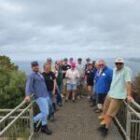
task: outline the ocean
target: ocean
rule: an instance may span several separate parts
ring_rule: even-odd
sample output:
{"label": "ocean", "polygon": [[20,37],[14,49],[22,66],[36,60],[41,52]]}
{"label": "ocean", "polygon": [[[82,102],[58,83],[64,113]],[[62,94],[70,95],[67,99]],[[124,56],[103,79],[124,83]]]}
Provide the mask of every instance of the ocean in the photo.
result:
{"label": "ocean", "polygon": [[[131,68],[133,73],[133,77],[137,76],[140,72],[140,59],[125,59],[125,65],[130,67]],[[17,66],[18,64],[19,69],[24,72],[28,75],[30,73],[31,73],[30,61],[16,61],[14,62]],[[112,68],[114,67],[114,59],[107,59],[105,60],[107,64],[107,66],[108,66]],[[43,64],[44,62],[43,61],[39,61],[41,71],[43,68]]]}

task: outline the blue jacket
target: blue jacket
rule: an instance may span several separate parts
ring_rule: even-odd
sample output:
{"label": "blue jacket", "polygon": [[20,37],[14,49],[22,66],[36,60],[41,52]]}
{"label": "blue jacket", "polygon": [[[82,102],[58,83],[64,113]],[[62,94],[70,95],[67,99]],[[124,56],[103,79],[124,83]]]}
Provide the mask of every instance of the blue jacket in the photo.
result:
{"label": "blue jacket", "polygon": [[98,69],[95,75],[95,90],[96,94],[107,94],[110,88],[111,82],[112,80],[113,70],[107,67],[105,67],[101,73],[102,74],[99,74],[99,70]]}
{"label": "blue jacket", "polygon": [[32,94],[34,94],[35,99],[36,98],[43,97],[47,97],[49,93],[48,94],[47,86],[46,86],[44,78],[42,74],[38,72],[39,73],[35,72],[32,72],[29,76],[26,83],[26,87],[25,92],[26,92],[26,96],[28,96]]}

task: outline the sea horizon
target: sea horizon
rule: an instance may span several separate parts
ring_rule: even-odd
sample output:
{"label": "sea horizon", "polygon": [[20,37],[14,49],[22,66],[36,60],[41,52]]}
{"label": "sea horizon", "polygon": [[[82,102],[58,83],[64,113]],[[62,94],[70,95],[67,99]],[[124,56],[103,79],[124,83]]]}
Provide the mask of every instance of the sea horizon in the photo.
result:
{"label": "sea horizon", "polygon": [[[131,68],[132,69],[133,77],[137,76],[140,72],[140,58],[126,58],[125,61],[125,66],[127,66]],[[18,69],[24,72],[28,75],[30,72],[31,74],[31,64],[30,66],[31,61],[29,60],[30,61],[24,60],[15,60],[17,61],[12,61],[20,68]],[[108,67],[113,68],[114,66],[114,60],[116,59],[112,58],[105,58],[107,59],[103,59],[105,60]],[[46,62],[42,60],[37,61],[39,62],[40,68],[42,72],[43,69],[43,64]],[[85,64],[85,58],[83,61],[83,64]],[[92,59],[92,61],[94,60],[98,60],[96,59]],[[54,64],[55,60],[55,58],[53,61]]]}

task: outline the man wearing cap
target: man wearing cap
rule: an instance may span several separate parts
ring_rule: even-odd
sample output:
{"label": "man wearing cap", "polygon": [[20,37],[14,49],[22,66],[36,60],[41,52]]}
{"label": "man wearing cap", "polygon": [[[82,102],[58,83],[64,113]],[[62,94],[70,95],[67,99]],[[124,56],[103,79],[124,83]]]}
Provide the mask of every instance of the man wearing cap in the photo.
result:
{"label": "man wearing cap", "polygon": [[79,73],[77,69],[76,68],[76,64],[73,62],[71,65],[71,69],[67,70],[66,74],[67,84],[67,90],[66,101],[68,101],[70,93],[72,92],[72,101],[75,102],[75,99],[77,87],[77,81],[79,78]]}
{"label": "man wearing cap", "polygon": [[103,112],[101,116],[98,118],[102,120],[101,125],[98,130],[101,131],[101,134],[104,138],[108,133],[108,128],[109,128],[112,121],[113,117],[115,117],[120,108],[123,101],[124,100],[126,99],[131,102],[133,99],[131,93],[131,77],[132,73],[130,69],[124,65],[124,61],[123,58],[117,58],[115,61],[115,67],[113,71],[113,76],[111,86],[107,96],[105,100],[103,108]]}
{"label": "man wearing cap", "polygon": [[30,95],[33,94],[37,104],[39,107],[40,111],[41,112],[36,115],[36,117],[35,115],[33,119],[34,123],[34,130],[37,131],[38,131],[37,124],[37,122],[41,120],[42,127],[41,128],[41,132],[42,132],[49,135],[53,133],[51,132],[53,131],[49,130],[47,123],[47,119],[49,112],[49,101],[50,103],[49,99],[47,87],[45,83],[44,77],[43,76],[39,71],[39,65],[37,61],[33,61],[31,64],[32,69],[32,73],[29,76],[26,83],[26,87],[25,91],[26,91],[25,101],[29,102],[30,100]]}

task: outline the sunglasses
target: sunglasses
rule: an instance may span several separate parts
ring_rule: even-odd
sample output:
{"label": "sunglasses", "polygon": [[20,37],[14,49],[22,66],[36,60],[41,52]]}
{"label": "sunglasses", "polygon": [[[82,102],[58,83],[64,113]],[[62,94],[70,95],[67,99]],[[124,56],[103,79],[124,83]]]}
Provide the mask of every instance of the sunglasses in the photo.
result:
{"label": "sunglasses", "polygon": [[115,63],[115,65],[123,65],[123,63]]}
{"label": "sunglasses", "polygon": [[99,64],[99,66],[104,66],[104,64]]}

